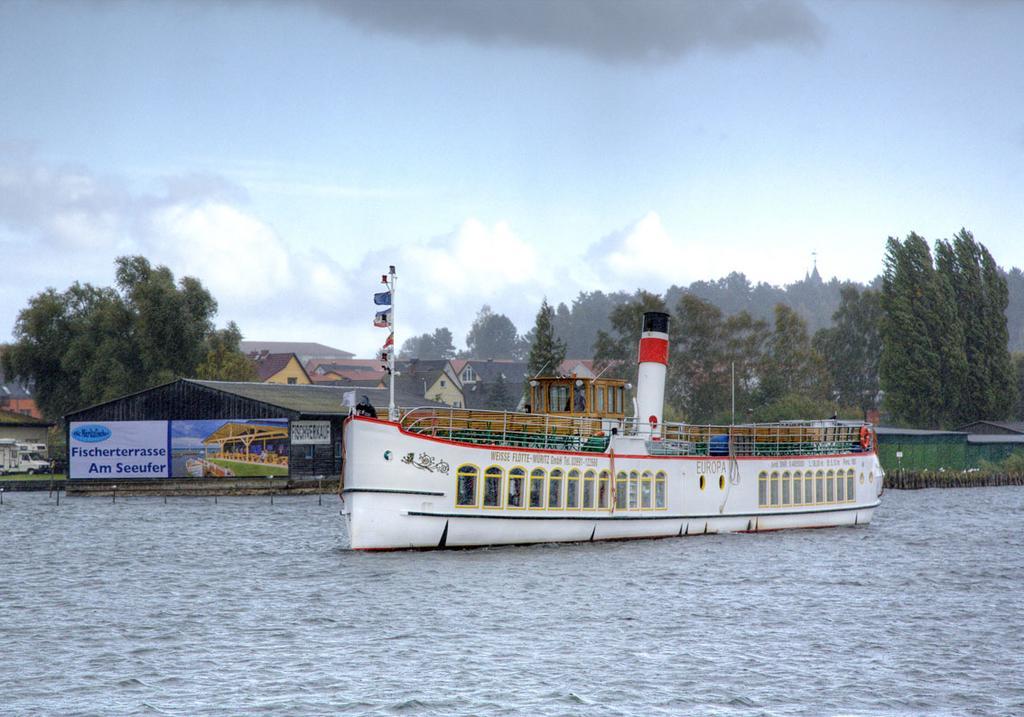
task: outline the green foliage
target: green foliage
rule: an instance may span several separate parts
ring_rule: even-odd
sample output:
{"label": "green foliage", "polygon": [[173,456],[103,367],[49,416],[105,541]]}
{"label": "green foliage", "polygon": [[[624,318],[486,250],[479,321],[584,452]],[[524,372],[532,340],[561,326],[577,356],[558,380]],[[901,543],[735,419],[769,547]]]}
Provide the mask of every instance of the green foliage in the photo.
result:
{"label": "green foliage", "polygon": [[903,242],[890,237],[887,247],[882,296],[883,318],[881,329],[883,348],[880,366],[881,384],[886,393],[886,405],[898,421],[924,427],[952,427],[978,419],[999,420],[1010,416],[1017,392],[1009,353],[1006,317],[1008,294],[1007,283],[988,251],[963,229],[951,241],[936,241],[934,267],[926,240],[913,233]]}
{"label": "green foliage", "polygon": [[644,291],[638,289],[632,300],[615,306],[609,316],[610,331],[599,330],[594,347],[594,357],[597,368],[609,377],[622,378],[635,377],[638,346],[642,327],[642,318],[644,313],[650,311],[666,311],[666,304],[659,295]]}
{"label": "green foliage", "polygon": [[254,364],[241,352],[239,347],[242,336],[236,324],[232,320],[225,329],[211,331],[206,342],[207,348],[205,357],[197,367],[195,373],[197,378],[207,380],[240,381],[258,381],[258,376]]}
{"label": "green foliage", "polygon": [[824,400],[827,396],[827,378],[824,362],[812,345],[808,335],[806,323],[794,310],[783,304],[775,306],[775,320],[774,329],[769,339],[759,390],[760,404],[765,405],[774,403],[786,395],[800,395],[812,400]]}
{"label": "green foliage", "polygon": [[488,392],[485,401],[486,408],[493,410],[510,410],[513,406],[513,399],[503,375],[500,372],[493,383],[487,387]]}
{"label": "green foliage", "polygon": [[480,359],[495,358],[510,358],[521,361],[524,353],[523,343],[518,336],[515,325],[506,315],[494,313],[488,305],[484,305],[478,313],[466,338],[467,350],[467,357]]}
{"label": "green foliage", "polygon": [[198,367],[218,348],[237,334],[237,326],[230,335],[211,340],[216,302],[197,280],[185,276],[177,284],[167,267],[152,267],[144,257],[120,257],[116,262],[116,288],[76,283],[62,293],[50,288],[32,298],[19,315],[14,329],[15,341],[3,355],[5,371],[10,377],[34,382],[39,407],[48,418],[57,419],[71,410],[98,403],[179,377],[195,375]]}
{"label": "green foliage", "polygon": [[[748,415],[748,420],[763,422],[772,422],[790,420],[828,419],[833,416],[835,409],[831,401],[824,399],[796,393],[788,393],[771,402],[757,406]],[[845,418],[860,419],[855,408],[852,413],[848,410],[837,417]]]}
{"label": "green foliage", "polygon": [[554,311],[544,298],[536,317],[535,325],[532,332],[532,341],[528,358],[528,373],[532,376],[540,374],[549,375],[555,375],[562,363],[566,357],[566,344],[555,336],[553,323]]}
{"label": "green foliage", "polygon": [[842,288],[840,306],[833,316],[834,326],[817,332],[812,343],[825,362],[831,389],[840,405],[855,406],[862,410],[861,418],[866,418],[868,410],[876,407],[879,390],[879,359],[882,349],[880,326],[882,318],[881,299],[879,293],[869,290],[859,291],[855,285],[849,284]]}
{"label": "green foliage", "polygon": [[426,333],[406,340],[403,344],[398,356],[401,360],[415,358],[427,360],[438,359],[450,359],[456,357],[456,352],[453,342],[453,335],[447,327],[437,328],[433,333]]}
{"label": "green foliage", "polygon": [[1016,400],[1014,409],[1011,415],[1017,420],[1024,420],[1024,353],[1017,353],[1012,356],[1014,369],[1016,388]]}

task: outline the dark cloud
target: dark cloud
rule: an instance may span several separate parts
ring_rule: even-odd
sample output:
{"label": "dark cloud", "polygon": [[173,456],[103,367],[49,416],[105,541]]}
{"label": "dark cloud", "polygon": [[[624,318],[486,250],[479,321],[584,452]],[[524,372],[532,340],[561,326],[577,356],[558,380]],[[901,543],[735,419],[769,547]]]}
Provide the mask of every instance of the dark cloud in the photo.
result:
{"label": "dark cloud", "polygon": [[562,49],[609,62],[669,62],[700,48],[736,52],[762,45],[807,47],[819,44],[825,31],[817,16],[800,0],[568,0],[548,1],[462,0],[310,0],[324,11],[367,29],[428,41],[456,38],[477,44]]}

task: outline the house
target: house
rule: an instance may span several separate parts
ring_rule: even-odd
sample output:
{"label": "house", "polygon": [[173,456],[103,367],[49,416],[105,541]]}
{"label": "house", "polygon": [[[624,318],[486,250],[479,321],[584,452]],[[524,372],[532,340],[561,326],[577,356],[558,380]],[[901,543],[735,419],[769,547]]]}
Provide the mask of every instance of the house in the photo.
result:
{"label": "house", "polygon": [[985,420],[971,422],[956,429],[959,431],[973,434],[996,435],[1024,435],[1024,422],[985,421]]}
{"label": "house", "polygon": [[349,359],[345,360],[329,359],[314,359],[306,364],[306,371],[314,383],[321,384],[347,384],[370,387],[380,385],[385,381],[387,375],[382,362],[377,359]]}
{"label": "house", "polygon": [[396,361],[396,369],[399,374],[396,381],[396,385],[400,382],[411,391],[418,391],[422,387],[422,396],[428,400],[459,408],[466,406],[462,384],[451,361],[443,359],[432,360],[411,359]]}
{"label": "house", "polygon": [[[528,363],[521,361],[494,359],[479,360],[478,359],[461,360],[456,366],[463,389],[465,407],[474,409],[495,410],[516,410],[522,408]],[[503,389],[498,387],[499,383],[504,385]]]}
{"label": "house", "polygon": [[0,409],[0,439],[13,439],[19,442],[48,445],[48,431],[54,424],[27,414]]}
{"label": "house", "polygon": [[311,342],[254,341],[242,340],[240,344],[240,350],[245,354],[266,352],[272,354],[276,353],[295,354],[300,362],[304,367],[311,361],[316,359],[327,360],[335,359],[340,360],[350,359],[354,357],[353,353],[317,343]]}
{"label": "house", "polygon": [[260,381],[264,383],[307,385],[313,383],[296,354],[292,353],[251,352],[248,357],[253,363]]}
{"label": "house", "polygon": [[39,419],[44,418],[35,401],[31,385],[20,382],[7,380],[3,372],[2,364],[0,364],[0,410],[7,411]]}

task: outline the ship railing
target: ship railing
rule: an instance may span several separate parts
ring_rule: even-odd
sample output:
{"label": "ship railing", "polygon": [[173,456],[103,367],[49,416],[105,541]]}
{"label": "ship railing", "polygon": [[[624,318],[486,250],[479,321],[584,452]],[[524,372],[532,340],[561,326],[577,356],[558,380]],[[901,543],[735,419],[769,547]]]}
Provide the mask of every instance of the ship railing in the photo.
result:
{"label": "ship railing", "polygon": [[451,408],[423,407],[405,411],[400,424],[408,431],[433,437],[473,444],[589,452],[604,452],[609,444],[610,423],[614,423],[622,435],[647,437],[646,444],[651,455],[726,457],[757,457],[843,454],[863,451],[860,441],[860,429],[867,424],[832,420],[729,425],[704,425],[680,423],[664,423],[654,435],[650,425],[631,419],[610,422],[597,417],[581,417]]}
{"label": "ship railing", "polygon": [[418,434],[466,443],[569,451],[602,452],[607,448],[608,440],[601,418],[563,416],[468,409],[424,407],[407,410],[400,420],[402,428]]}

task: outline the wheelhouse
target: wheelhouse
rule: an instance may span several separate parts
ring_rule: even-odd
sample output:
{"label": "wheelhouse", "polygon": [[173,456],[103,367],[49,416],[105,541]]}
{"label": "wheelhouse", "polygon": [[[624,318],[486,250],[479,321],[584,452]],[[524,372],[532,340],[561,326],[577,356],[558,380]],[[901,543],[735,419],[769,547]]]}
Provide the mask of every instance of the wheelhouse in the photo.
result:
{"label": "wheelhouse", "polygon": [[539,377],[530,381],[530,410],[534,413],[579,417],[621,419],[625,418],[626,384],[625,380],[606,378],[587,378],[572,376],[568,377]]}

